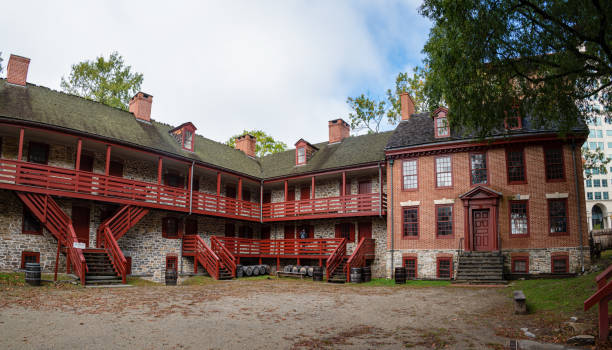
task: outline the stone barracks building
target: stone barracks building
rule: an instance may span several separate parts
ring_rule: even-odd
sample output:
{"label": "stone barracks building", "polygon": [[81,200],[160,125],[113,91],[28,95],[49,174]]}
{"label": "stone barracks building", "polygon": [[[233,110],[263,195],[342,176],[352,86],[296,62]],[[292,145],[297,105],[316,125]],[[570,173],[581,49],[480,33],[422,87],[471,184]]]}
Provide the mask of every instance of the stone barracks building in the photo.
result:
{"label": "stone barracks building", "polygon": [[579,272],[589,261],[583,187],[580,148],[589,130],[581,127],[561,140],[553,129],[533,129],[526,118],[514,117],[489,140],[479,141],[449,128],[443,107],[431,113],[415,114],[411,97],[402,94],[402,120],[394,131],[350,137],[350,126],[340,118],[329,122],[329,140],[315,144],[300,138],[292,150],[256,158],[254,137],[248,134],[237,139],[235,149],[196,134],[196,126],[187,120],[176,128],[150,119],[153,96],[140,92],[130,100],[129,112],[25,82],[30,59],[11,54],[7,68],[7,78],[0,81],[0,270],[21,270],[26,262],[40,262],[46,273],[65,268],[85,283],[125,282],[127,274],[161,281],[168,268],[187,275],[203,269],[216,279],[235,278],[237,264],[264,263],[280,268],[287,264],[325,266],[328,280],[347,280],[349,267],[371,266],[375,277],[390,277],[395,266],[406,266],[409,278],[497,281],[517,275]]}

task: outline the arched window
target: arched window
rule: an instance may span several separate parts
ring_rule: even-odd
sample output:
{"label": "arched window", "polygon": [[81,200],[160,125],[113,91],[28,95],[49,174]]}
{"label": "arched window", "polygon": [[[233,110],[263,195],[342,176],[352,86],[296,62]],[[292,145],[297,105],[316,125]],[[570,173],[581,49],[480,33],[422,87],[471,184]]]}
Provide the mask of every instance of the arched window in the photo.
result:
{"label": "arched window", "polygon": [[593,229],[603,229],[604,227],[603,219],[603,215],[602,211],[600,207],[596,205],[597,206],[593,206],[592,211],[592,223]]}

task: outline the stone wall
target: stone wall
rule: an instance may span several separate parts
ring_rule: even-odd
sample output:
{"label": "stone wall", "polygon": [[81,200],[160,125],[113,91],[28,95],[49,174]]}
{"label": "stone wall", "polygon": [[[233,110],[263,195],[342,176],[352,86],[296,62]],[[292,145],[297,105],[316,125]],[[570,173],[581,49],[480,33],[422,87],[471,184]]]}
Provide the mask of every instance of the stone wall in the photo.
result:
{"label": "stone wall", "polygon": [[[405,265],[403,259],[406,257],[417,257],[417,278],[422,279],[437,279],[437,257],[447,257],[452,256],[453,260],[453,275],[455,274],[458,263],[458,255],[456,250],[442,249],[437,250],[435,249],[420,250],[408,249],[403,249],[394,251],[388,250],[385,256],[386,259],[385,270],[387,278],[392,278],[392,268]],[[391,262],[393,256],[393,266]]]}
{"label": "stone wall", "polygon": [[[512,257],[521,257],[528,256],[529,268],[528,270],[530,274],[546,274],[551,273],[551,260],[552,256],[565,255],[569,256],[569,273],[581,273],[580,248],[556,247],[550,247],[552,248],[528,249],[514,249],[502,250],[504,257],[504,269],[505,273],[511,272]],[[590,264],[590,252],[587,246],[583,250],[584,265],[588,267]]]}

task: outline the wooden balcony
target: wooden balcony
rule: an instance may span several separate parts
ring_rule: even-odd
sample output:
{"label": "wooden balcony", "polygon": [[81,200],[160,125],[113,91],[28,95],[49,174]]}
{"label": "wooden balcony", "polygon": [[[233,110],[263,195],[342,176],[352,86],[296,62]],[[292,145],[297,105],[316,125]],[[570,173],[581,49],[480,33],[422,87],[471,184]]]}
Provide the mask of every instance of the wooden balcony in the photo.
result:
{"label": "wooden balcony", "polygon": [[195,191],[191,193],[187,189],[133,180],[112,176],[20,161],[0,159],[0,188],[46,194],[103,201],[185,212],[192,211],[196,213],[256,221],[260,221],[260,208],[259,204]]}
{"label": "wooden balcony", "polygon": [[225,247],[234,257],[241,258],[279,258],[283,259],[288,258],[321,259],[327,259],[345,239],[341,238],[300,239],[289,239],[267,240],[253,239],[230,237],[216,237],[210,238],[222,243]]}
{"label": "wooden balcony", "polygon": [[361,216],[386,215],[386,194],[372,193],[369,194],[362,194],[323,198],[309,199],[303,200],[272,203],[267,203],[263,205],[262,212],[262,218],[264,222],[304,219],[306,219]]}

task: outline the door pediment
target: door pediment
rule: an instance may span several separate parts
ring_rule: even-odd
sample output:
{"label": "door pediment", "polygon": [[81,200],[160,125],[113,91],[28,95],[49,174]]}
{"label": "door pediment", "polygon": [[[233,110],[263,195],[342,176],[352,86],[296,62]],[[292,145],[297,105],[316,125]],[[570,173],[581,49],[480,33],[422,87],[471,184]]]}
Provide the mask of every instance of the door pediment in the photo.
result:
{"label": "door pediment", "polygon": [[485,186],[478,186],[459,196],[460,199],[464,201],[474,200],[491,199],[499,199],[502,195],[502,193],[496,191],[489,188]]}

